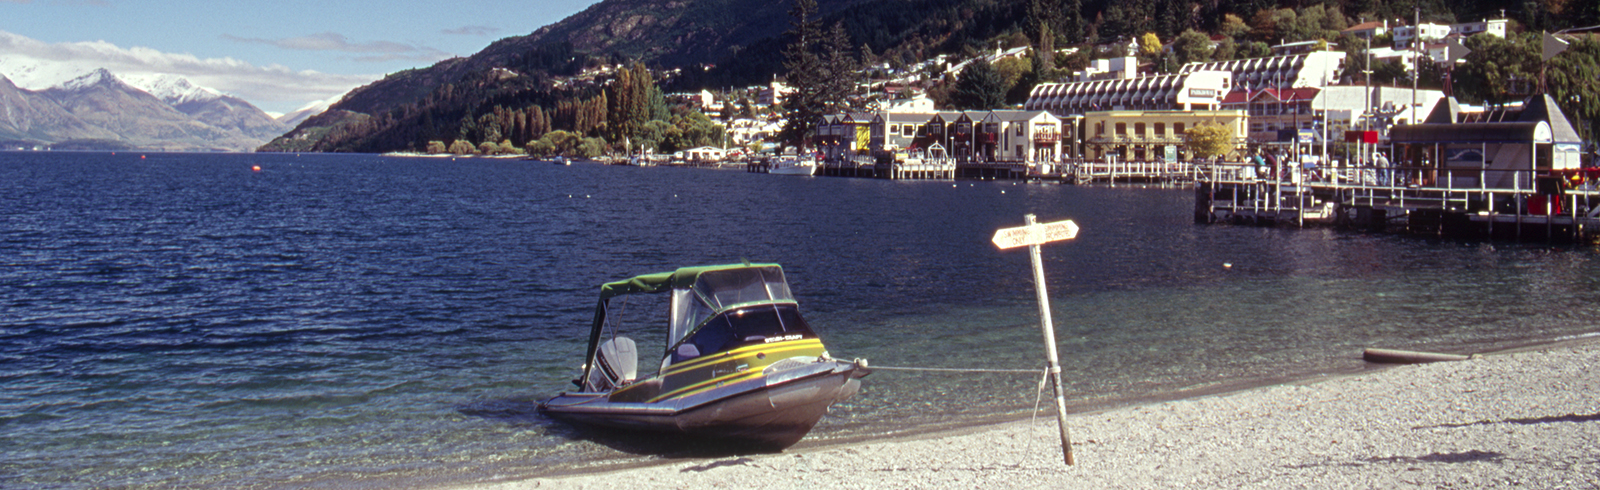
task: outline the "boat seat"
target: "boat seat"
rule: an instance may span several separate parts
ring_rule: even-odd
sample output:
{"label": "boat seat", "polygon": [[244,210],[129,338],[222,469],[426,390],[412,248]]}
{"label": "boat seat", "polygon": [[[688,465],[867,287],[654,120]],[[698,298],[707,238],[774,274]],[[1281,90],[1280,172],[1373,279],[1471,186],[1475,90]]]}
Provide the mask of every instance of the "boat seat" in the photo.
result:
{"label": "boat seat", "polygon": [[606,392],[633,383],[637,377],[637,364],[638,356],[635,342],[630,338],[619,336],[603,342],[598,348],[585,387],[586,391],[597,392]]}

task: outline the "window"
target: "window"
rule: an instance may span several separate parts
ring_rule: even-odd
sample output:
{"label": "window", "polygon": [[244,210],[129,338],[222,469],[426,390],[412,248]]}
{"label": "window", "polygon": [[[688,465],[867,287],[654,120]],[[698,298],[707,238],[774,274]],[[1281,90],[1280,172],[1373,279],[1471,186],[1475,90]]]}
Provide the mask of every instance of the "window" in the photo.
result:
{"label": "window", "polygon": [[1142,122],[1135,124],[1135,128],[1134,135],[1141,137],[1146,136],[1146,124]]}
{"label": "window", "polygon": [[759,345],[775,339],[815,338],[808,324],[800,317],[794,305],[763,305],[729,311],[707,322],[686,337],[679,345],[693,345],[694,349],[673,348],[673,364],[704,355],[718,353],[748,345]]}
{"label": "window", "polygon": [[915,134],[916,126],[914,125],[908,124],[903,126],[903,136],[908,137],[913,137]]}
{"label": "window", "polygon": [[1166,136],[1166,132],[1165,123],[1154,123],[1154,128],[1155,136],[1160,137]]}
{"label": "window", "polygon": [[1026,124],[1024,123],[1016,123],[1014,126],[1015,130],[1014,132],[1016,136],[1020,136],[1024,135],[1024,132]]}
{"label": "window", "polygon": [[1103,136],[1105,133],[1105,122],[1101,121],[1096,123],[1096,133],[1095,131],[1096,136]]}
{"label": "window", "polygon": [[1126,136],[1127,130],[1126,123],[1117,122],[1115,127],[1117,136]]}
{"label": "window", "polygon": [[1185,124],[1180,122],[1181,123],[1174,123],[1174,132],[1180,136],[1185,134]]}
{"label": "window", "polygon": [[900,129],[899,125],[895,124],[890,124],[889,127],[888,131],[890,134],[899,133]]}

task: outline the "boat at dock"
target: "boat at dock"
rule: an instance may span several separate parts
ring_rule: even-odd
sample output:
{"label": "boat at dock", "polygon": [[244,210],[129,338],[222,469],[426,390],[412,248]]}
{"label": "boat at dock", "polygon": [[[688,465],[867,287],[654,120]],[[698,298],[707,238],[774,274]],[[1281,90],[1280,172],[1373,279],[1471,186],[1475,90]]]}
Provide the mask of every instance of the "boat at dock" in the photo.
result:
{"label": "boat at dock", "polygon": [[793,175],[808,176],[815,175],[820,165],[813,159],[803,159],[792,155],[788,155],[773,160],[773,161],[767,173],[778,175]]}
{"label": "boat at dock", "polygon": [[[639,276],[602,285],[580,377],[573,381],[580,391],[562,393],[538,405],[542,414],[577,423],[633,430],[673,433],[724,441],[759,450],[778,451],[801,440],[833,404],[857,393],[861,378],[871,373],[865,360],[835,360],[801,316],[779,264],[734,264],[681,268],[674,271]],[[660,371],[639,378],[640,357],[637,343],[625,335],[619,322],[612,320],[612,299],[636,294],[670,294],[669,320],[664,331],[649,332],[664,337],[667,348],[642,359],[654,364],[659,357]]]}

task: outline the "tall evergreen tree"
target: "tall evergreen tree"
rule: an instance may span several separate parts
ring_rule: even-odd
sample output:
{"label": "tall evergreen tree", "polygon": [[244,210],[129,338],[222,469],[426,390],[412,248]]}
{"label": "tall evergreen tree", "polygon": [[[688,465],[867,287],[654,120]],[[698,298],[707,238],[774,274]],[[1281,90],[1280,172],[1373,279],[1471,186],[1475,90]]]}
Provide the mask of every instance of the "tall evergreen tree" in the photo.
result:
{"label": "tall evergreen tree", "polygon": [[800,148],[814,128],[825,108],[822,95],[826,81],[822,60],[818,53],[818,47],[822,40],[820,21],[817,17],[817,6],[815,0],[796,0],[795,5],[789,12],[793,19],[788,36],[792,38],[791,43],[784,49],[786,78],[791,91],[783,101],[785,121],[778,138],[785,144]]}
{"label": "tall evergreen tree", "polygon": [[619,143],[637,138],[647,122],[653,119],[653,108],[654,96],[660,92],[655,86],[651,73],[642,63],[635,63],[633,66],[621,69],[607,90],[607,103],[608,137],[614,143]]}
{"label": "tall evergreen tree", "polygon": [[861,76],[861,62],[853,55],[850,40],[841,23],[835,23],[829,31],[822,46],[825,77],[822,81],[822,91],[818,94],[822,107],[821,115],[834,114],[848,111],[850,97],[856,93]]}
{"label": "tall evergreen tree", "polygon": [[1054,26],[1059,23],[1060,14],[1056,5],[1052,5],[1046,0],[1032,0],[1029,5],[1028,18],[1024,24],[1028,31],[1029,36],[1033,38],[1036,50],[1042,55],[1038,56],[1039,63],[1033,68],[1042,74],[1049,74],[1054,68],[1054,55],[1055,31]]}
{"label": "tall evergreen tree", "polygon": [[1006,87],[1004,77],[985,59],[980,57],[963,68],[951,94],[951,102],[960,110],[990,110],[1000,108],[1005,104]]}

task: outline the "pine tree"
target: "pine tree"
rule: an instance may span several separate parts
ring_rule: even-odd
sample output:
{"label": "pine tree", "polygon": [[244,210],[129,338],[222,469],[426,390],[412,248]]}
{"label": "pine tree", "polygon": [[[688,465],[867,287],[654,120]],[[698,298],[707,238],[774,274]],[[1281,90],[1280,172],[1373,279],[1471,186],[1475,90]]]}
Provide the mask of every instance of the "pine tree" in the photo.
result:
{"label": "pine tree", "polygon": [[861,74],[861,63],[851,52],[851,43],[841,23],[835,23],[828,33],[823,46],[826,78],[822,81],[823,89],[819,96],[823,108],[820,115],[835,114],[849,111],[849,99],[856,93]]}
{"label": "pine tree", "polygon": [[784,50],[786,78],[792,91],[783,99],[785,121],[778,138],[787,145],[801,147],[824,111],[821,93],[826,82],[823,71],[823,63],[817,53],[817,48],[821,40],[820,22],[817,18],[817,6],[815,0],[796,0],[795,6],[789,12],[793,18],[791,30],[787,34],[794,39]]}
{"label": "pine tree", "polygon": [[951,101],[961,110],[989,110],[1001,108],[1005,101],[1005,82],[1001,74],[985,59],[980,57],[963,68],[951,94]]}

